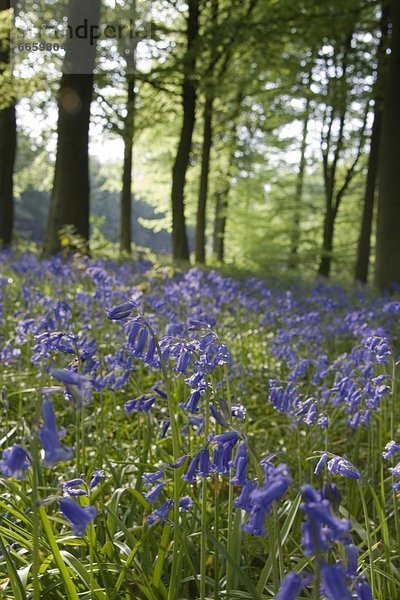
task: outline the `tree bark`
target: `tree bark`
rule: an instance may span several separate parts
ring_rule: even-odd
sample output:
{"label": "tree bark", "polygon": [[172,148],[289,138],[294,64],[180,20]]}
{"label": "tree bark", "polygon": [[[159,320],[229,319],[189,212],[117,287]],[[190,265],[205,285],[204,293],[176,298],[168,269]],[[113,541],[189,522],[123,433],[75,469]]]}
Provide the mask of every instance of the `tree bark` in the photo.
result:
{"label": "tree bark", "polygon": [[318,271],[318,275],[328,278],[330,276],[331,260],[331,255],[333,248],[333,242],[335,219],[336,216],[334,211],[329,205],[327,207],[324,220],[323,241],[323,248],[320,265]]}
{"label": "tree bark", "polygon": [[127,86],[127,110],[125,119],[124,138],[124,156],[122,181],[121,204],[120,241],[120,251],[131,254],[132,234],[132,174],[133,152],[134,119],[135,113],[135,76],[132,74],[127,74],[126,78]]}
{"label": "tree bark", "polygon": [[355,281],[361,283],[367,283],[371,249],[371,238],[377,183],[379,160],[379,151],[382,123],[382,112],[384,96],[384,89],[386,77],[386,50],[388,38],[388,22],[389,18],[388,11],[387,0],[382,1],[382,13],[380,21],[381,35],[377,56],[376,80],[374,86],[374,114],[370,142],[370,151],[368,161],[368,167],[364,198],[363,210],[360,233],[357,250],[357,254],[355,270]]}
{"label": "tree bark", "polygon": [[378,207],[376,257],[375,283],[380,290],[390,289],[391,284],[400,284],[400,168],[400,76],[400,5],[398,0],[392,0],[390,11],[392,26],[391,53],[389,59],[387,81],[383,111],[382,133],[379,158]]}
{"label": "tree bark", "polygon": [[199,28],[199,0],[188,0],[189,11],[187,21],[187,46],[184,64],[184,74],[182,90],[183,121],[176,155],[173,167],[172,176],[171,202],[172,208],[172,236],[173,258],[189,261],[189,249],[186,228],[184,195],[187,169],[189,164],[193,131],[195,122],[196,88],[194,77],[196,62],[193,46],[198,36]]}
{"label": "tree bark", "polygon": [[213,102],[213,98],[207,98],[205,103],[202,153],[201,168],[200,183],[197,212],[196,232],[195,251],[195,259],[197,263],[205,263],[205,239],[206,217],[206,207],[208,192],[210,157],[212,142],[212,124]]}
{"label": "tree bark", "polygon": [[[17,145],[16,122],[16,109],[12,91],[12,75],[10,67],[10,60],[9,35],[4,39],[0,39],[0,64],[5,66],[0,70],[0,74],[3,78],[3,89],[7,88],[7,79],[9,84],[9,105],[3,107],[0,111],[0,246],[7,247],[11,245],[12,241],[14,210],[13,187],[13,176]],[[10,9],[10,0],[0,0],[0,11],[4,11]]]}
{"label": "tree bark", "polygon": [[[90,108],[93,90],[93,76],[96,48],[95,44],[85,46],[85,54],[81,55],[83,48],[72,44],[67,46],[64,62],[64,72],[61,78],[58,100],[58,121],[57,130],[58,138],[55,171],[49,216],[44,247],[44,254],[54,254],[61,249],[59,231],[69,224],[82,241],[87,252],[89,245],[89,197],[90,193],[89,172],[89,138]],[[69,9],[69,22],[76,23],[83,22],[82,10],[84,10],[79,0],[70,0]],[[91,17],[99,21],[100,0],[91,3]],[[85,66],[85,72],[81,72],[83,59]]]}
{"label": "tree bark", "polygon": [[362,283],[367,283],[371,245],[371,237],[373,218],[378,167],[379,145],[382,118],[381,111],[375,101],[374,112],[374,118],[370,143],[370,152],[368,162],[368,169],[364,199],[363,210],[360,234],[357,251],[357,257],[355,271],[355,281]]}

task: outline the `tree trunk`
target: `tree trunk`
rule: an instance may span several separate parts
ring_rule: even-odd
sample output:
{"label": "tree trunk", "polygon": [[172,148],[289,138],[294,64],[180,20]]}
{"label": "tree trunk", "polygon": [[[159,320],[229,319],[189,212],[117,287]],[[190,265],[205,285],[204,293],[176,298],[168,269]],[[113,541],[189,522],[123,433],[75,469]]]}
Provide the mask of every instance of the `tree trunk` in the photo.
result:
{"label": "tree trunk", "polygon": [[361,283],[367,283],[370,253],[371,237],[375,198],[376,186],[378,167],[379,145],[382,115],[378,105],[375,101],[374,112],[374,119],[371,136],[370,145],[370,152],[368,162],[368,169],[364,200],[360,234],[357,251],[357,256],[355,272],[355,280]]}
{"label": "tree trunk", "polygon": [[292,269],[298,267],[298,249],[300,241],[301,206],[303,194],[304,182],[304,178],[306,162],[305,154],[307,146],[307,141],[308,127],[310,115],[310,99],[307,98],[305,110],[305,114],[303,123],[302,138],[300,153],[300,160],[295,193],[295,209],[290,252],[288,263],[288,267]]}
{"label": "tree trunk", "polygon": [[[15,104],[12,92],[12,74],[9,68],[10,60],[9,35],[8,38],[0,40],[0,64],[5,65],[0,71],[0,75],[3,79],[2,86],[5,90],[8,79],[9,86],[10,104],[0,110],[0,246],[6,247],[11,245],[12,240],[14,207],[13,204],[13,176],[17,145],[16,124],[16,111]],[[10,0],[0,0],[0,11],[4,11],[10,9]]]}
{"label": "tree trunk", "polygon": [[187,22],[187,47],[184,65],[184,76],[182,90],[183,121],[176,155],[173,167],[171,199],[172,211],[172,235],[173,259],[189,260],[189,251],[186,228],[184,202],[184,197],[186,174],[189,163],[192,143],[192,137],[195,121],[196,89],[194,78],[194,74],[196,63],[193,46],[199,32],[199,0],[188,0],[189,11]]}
{"label": "tree trunk", "polygon": [[391,53],[389,59],[387,81],[383,111],[383,120],[379,159],[378,206],[375,283],[380,290],[388,289],[392,283],[400,284],[400,167],[400,76],[400,3],[396,0],[392,0],[390,12],[392,25]]}
{"label": "tree trunk", "polygon": [[127,111],[125,119],[124,138],[124,157],[122,183],[121,202],[120,245],[120,251],[131,254],[132,233],[132,173],[133,151],[134,118],[135,114],[135,76],[132,74],[127,74],[126,78],[127,84]]}
{"label": "tree trunk", "polygon": [[324,277],[329,278],[330,274],[331,266],[331,255],[333,247],[333,241],[335,218],[335,213],[331,206],[327,205],[324,222],[323,240],[322,253],[321,259],[318,271],[318,275]]}
{"label": "tree trunk", "polygon": [[216,205],[215,208],[214,235],[213,233],[213,254],[218,261],[222,263],[224,262],[225,246],[225,235],[227,219],[228,197],[229,197],[230,185],[229,178],[227,177],[226,183],[223,189],[218,191],[215,196]]}
{"label": "tree trunk", "polygon": [[378,61],[374,89],[374,117],[370,142],[370,151],[368,161],[368,168],[359,241],[358,240],[357,256],[355,270],[355,282],[367,283],[371,248],[371,237],[378,172],[379,148],[381,135],[382,121],[382,111],[384,96],[384,88],[386,77],[386,50],[388,38],[388,24],[389,18],[388,11],[387,0],[382,1],[382,13],[380,21],[381,33],[377,57]]}
{"label": "tree trunk", "polygon": [[[87,251],[89,243],[89,196],[90,192],[89,175],[89,154],[88,150],[89,140],[90,108],[93,90],[93,73],[96,49],[95,44],[89,45],[89,40],[82,40],[86,44],[80,46],[75,39],[67,46],[64,62],[64,72],[61,79],[58,101],[58,123],[57,128],[58,138],[55,171],[49,216],[44,248],[44,254],[54,254],[61,249],[59,233],[62,228],[69,225],[82,241]],[[70,0],[69,9],[69,23],[80,23],[86,16],[84,5],[78,0]],[[91,3],[91,24],[99,20],[100,0]]]}
{"label": "tree trunk", "polygon": [[195,255],[195,259],[197,263],[205,263],[205,239],[206,217],[206,207],[208,192],[209,171],[210,163],[210,157],[212,142],[212,122],[213,98],[207,98],[205,103],[202,154],[200,182],[198,201],[196,232]]}

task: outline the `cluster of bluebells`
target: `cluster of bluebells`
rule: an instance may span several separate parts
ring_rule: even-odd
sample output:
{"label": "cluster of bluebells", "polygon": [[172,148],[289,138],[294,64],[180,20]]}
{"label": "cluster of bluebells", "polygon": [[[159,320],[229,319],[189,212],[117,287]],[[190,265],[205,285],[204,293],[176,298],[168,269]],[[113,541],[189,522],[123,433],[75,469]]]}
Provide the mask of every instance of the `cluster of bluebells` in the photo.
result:
{"label": "cluster of bluebells", "polygon": [[[396,454],[400,454],[400,444],[392,440],[386,444],[385,448],[382,454],[383,458],[387,459],[392,461]],[[397,494],[400,492],[400,461],[394,466],[389,468],[393,478],[393,488]]]}
{"label": "cluster of bluebells", "polygon": [[269,380],[269,401],[277,411],[289,414],[293,424],[317,425],[323,428],[329,426],[329,413],[340,405],[343,409],[342,414],[346,416],[347,423],[354,429],[359,426],[368,427],[372,414],[379,411],[382,400],[390,391],[389,378],[382,370],[382,366],[387,364],[390,351],[387,338],[378,336],[368,336],[360,345],[356,346],[348,353],[341,354],[330,363],[326,355],[322,355],[315,359],[309,358],[299,360],[290,371],[285,382],[275,379]]}
{"label": "cluster of bluebells", "polygon": [[[315,558],[320,576],[320,593],[330,600],[351,600],[356,596],[360,600],[373,600],[370,587],[366,580],[358,574],[358,549],[354,544],[349,533],[350,529],[350,521],[338,517],[338,511],[340,500],[340,496],[335,485],[326,481],[322,490],[317,490],[307,483],[301,487],[302,499],[300,507],[305,517],[301,528],[303,552],[306,556]],[[300,593],[301,589],[312,585],[312,576],[308,574],[288,573],[284,579],[277,595],[277,600],[295,600]],[[342,556],[333,563],[327,559],[334,546],[342,546],[344,559]]]}

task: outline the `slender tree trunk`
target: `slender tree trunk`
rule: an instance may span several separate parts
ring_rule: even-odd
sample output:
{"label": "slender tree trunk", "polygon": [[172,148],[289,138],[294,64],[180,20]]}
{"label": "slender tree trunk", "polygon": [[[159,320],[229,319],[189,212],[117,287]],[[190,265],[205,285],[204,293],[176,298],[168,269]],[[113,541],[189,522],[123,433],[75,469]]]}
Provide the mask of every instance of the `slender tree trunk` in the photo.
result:
{"label": "slender tree trunk", "polygon": [[[67,48],[64,60],[64,72],[61,79],[58,100],[58,121],[57,130],[58,138],[55,171],[49,216],[44,247],[44,254],[52,254],[61,250],[59,231],[69,224],[78,236],[83,240],[87,250],[89,243],[89,196],[90,192],[89,175],[89,154],[88,150],[89,140],[90,108],[93,90],[93,73],[96,49],[95,44],[90,45],[85,39],[86,45],[79,47],[75,40]],[[85,9],[79,0],[70,0],[69,9],[69,23],[81,23],[86,16]],[[100,9],[100,0],[95,0],[91,5],[91,18],[98,22]]]}
{"label": "slender tree trunk", "polygon": [[127,92],[128,94],[124,133],[124,156],[122,181],[121,204],[120,243],[120,251],[131,254],[132,232],[132,174],[133,152],[134,119],[135,113],[135,78],[133,74],[127,74],[126,78],[127,84]]}
{"label": "slender tree trunk", "polygon": [[364,200],[360,234],[357,251],[357,256],[355,272],[355,280],[361,283],[367,283],[370,253],[371,239],[377,177],[378,167],[379,146],[382,114],[377,104],[375,101],[374,112],[374,118],[370,144],[370,152],[368,162],[368,169]]}
{"label": "slender tree trunk", "polygon": [[288,268],[296,268],[298,265],[298,249],[300,241],[301,206],[303,194],[306,159],[305,155],[307,146],[307,141],[308,127],[310,115],[310,99],[307,97],[302,133],[302,139],[300,153],[300,160],[295,193],[295,209],[290,252],[288,263]]}
{"label": "slender tree trunk", "polygon": [[392,283],[400,284],[400,167],[400,76],[400,3],[396,0],[392,0],[390,11],[392,27],[391,53],[389,59],[387,81],[383,111],[383,120],[379,159],[378,206],[375,283],[382,290],[389,288]]}
{"label": "slender tree trunk", "polygon": [[212,124],[213,102],[213,98],[207,98],[205,103],[202,154],[201,167],[200,184],[198,201],[196,231],[195,254],[196,263],[205,263],[205,239],[206,217],[206,207],[208,192],[209,173],[210,163],[210,157],[212,142]]}
{"label": "slender tree trunk", "polygon": [[228,202],[230,187],[229,179],[228,178],[223,189],[218,191],[215,196],[215,218],[214,223],[213,246],[213,254],[218,261],[222,263],[224,262],[225,248],[225,235],[227,220],[227,214]]}
{"label": "slender tree trunk", "polygon": [[[13,96],[12,77],[11,69],[9,67],[10,62],[9,36],[4,39],[0,39],[0,64],[5,66],[0,69],[0,75],[3,79],[2,86],[4,90],[4,95],[9,95],[9,104],[0,109],[0,246],[6,247],[11,245],[12,239],[14,210],[13,197],[13,176],[17,145],[16,122],[16,110]],[[4,11],[10,9],[10,0],[0,0],[0,11]],[[4,103],[5,98],[0,98]]]}
{"label": "slender tree trunk", "polygon": [[331,255],[333,248],[334,225],[335,223],[335,213],[331,206],[332,205],[327,205],[324,222],[323,241],[323,248],[318,274],[323,277],[329,278],[330,274],[331,266]]}
{"label": "slender tree trunk", "polygon": [[198,36],[199,26],[199,0],[188,0],[189,11],[187,22],[187,48],[184,66],[184,76],[182,90],[183,121],[176,155],[173,167],[172,176],[171,202],[172,208],[172,235],[173,259],[189,260],[189,249],[186,228],[184,195],[187,169],[189,164],[192,141],[192,137],[195,121],[196,89],[194,74],[196,63],[193,46]]}

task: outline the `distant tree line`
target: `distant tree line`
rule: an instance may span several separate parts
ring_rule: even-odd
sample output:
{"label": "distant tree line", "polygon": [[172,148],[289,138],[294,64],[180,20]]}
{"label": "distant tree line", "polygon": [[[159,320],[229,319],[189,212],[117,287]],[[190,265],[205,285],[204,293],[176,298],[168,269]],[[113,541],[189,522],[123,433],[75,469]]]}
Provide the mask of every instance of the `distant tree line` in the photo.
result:
{"label": "distant tree line", "polygon": [[[223,263],[227,246],[235,237],[235,223],[241,218],[249,224],[244,245],[258,239],[250,224],[251,220],[271,238],[278,232],[286,245],[285,265],[291,269],[301,268],[304,247],[318,212],[320,232],[317,273],[329,278],[335,258],[335,242],[346,229],[339,216],[357,212],[358,241],[354,263],[354,280],[367,283],[371,254],[375,247],[375,283],[381,290],[400,283],[400,8],[398,0],[328,0],[324,3],[263,0],[154,0],[150,17],[146,0],[125,0],[112,9],[99,0],[91,2],[91,20],[97,25],[124,14],[134,15],[137,35],[126,49],[117,40],[111,51],[123,69],[108,68],[96,61],[96,43],[67,41],[57,96],[58,118],[54,176],[43,251],[47,255],[60,251],[60,230],[70,225],[89,251],[90,178],[89,133],[94,104],[99,107],[105,134],[119,135],[123,142],[119,211],[119,242],[122,253],[132,252],[132,229],[134,150],[145,131],[154,157],[162,145],[170,170],[170,206],[173,259],[191,261],[187,219],[194,223],[194,261],[203,264],[210,254]],[[9,42],[12,14],[9,1],[0,0],[1,27],[0,66],[0,241],[4,247],[12,243],[14,204],[13,177],[17,143],[16,105],[23,96],[10,61]],[[84,2],[69,0],[68,23],[76,27],[85,18]],[[318,177],[323,208],[313,209],[305,196]],[[282,169],[282,157],[295,147],[298,163]],[[290,145],[282,134],[293,126],[297,132]],[[261,220],[268,204],[268,218]],[[85,71],[80,72],[84,55]]]}

